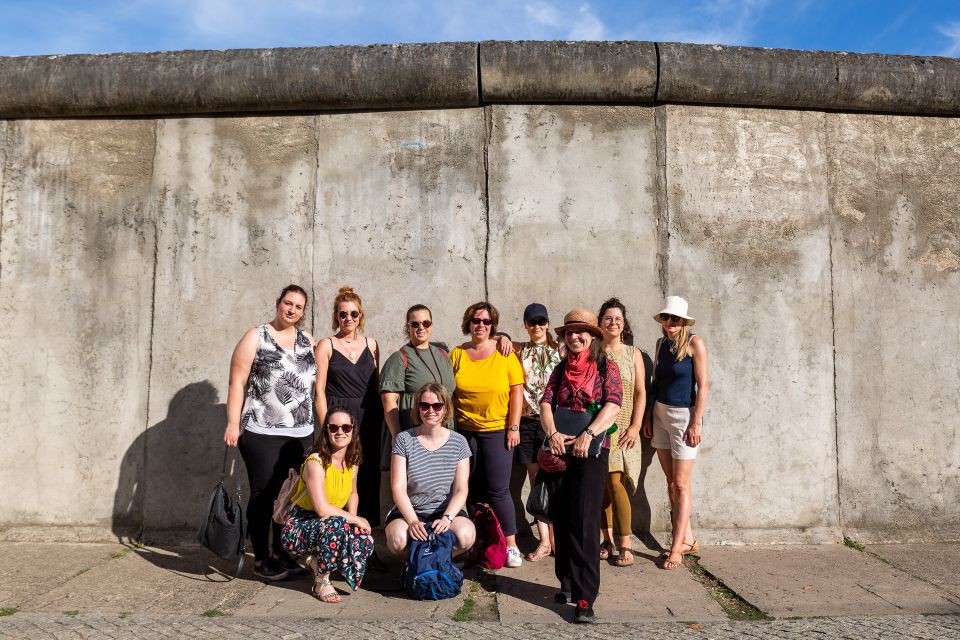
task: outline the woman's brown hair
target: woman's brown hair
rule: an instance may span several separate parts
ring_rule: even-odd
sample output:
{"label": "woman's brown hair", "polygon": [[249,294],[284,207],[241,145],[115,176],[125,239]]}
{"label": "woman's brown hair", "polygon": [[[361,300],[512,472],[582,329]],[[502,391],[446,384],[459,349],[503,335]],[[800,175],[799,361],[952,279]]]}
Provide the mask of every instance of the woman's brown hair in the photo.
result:
{"label": "woman's brown hair", "polygon": [[350,442],[347,446],[344,457],[345,467],[358,467],[363,461],[362,449],[360,441],[359,426],[353,414],[347,409],[343,407],[334,407],[328,411],[322,426],[315,436],[313,446],[307,451],[307,456],[317,453],[322,465],[326,469],[332,462],[332,451],[327,427],[330,422],[330,417],[335,414],[343,414],[349,417],[353,429]]}
{"label": "woman's brown hair", "polygon": [[461,326],[463,335],[469,335],[471,320],[477,311],[486,310],[490,314],[490,318],[492,322],[490,329],[490,337],[496,333],[499,321],[499,313],[493,305],[485,301],[472,304],[465,310]]}
{"label": "woman's brown hair", "polygon": [[339,330],[339,324],[338,317],[339,305],[344,302],[354,302],[360,314],[358,320],[357,329],[359,333],[363,333],[365,326],[365,316],[360,298],[351,287],[341,287],[334,299],[332,315],[332,329],[335,331]]}
{"label": "woman's brown hair", "polygon": [[304,297],[304,312],[300,319],[294,324],[298,327],[302,326],[308,307],[309,297],[306,291],[301,286],[294,284],[289,284],[281,292],[275,303],[275,307],[279,307],[280,303],[287,294],[292,292],[300,294]]}
{"label": "woman's brown hair", "polygon": [[424,394],[429,392],[434,393],[437,397],[444,405],[443,415],[441,417],[441,421],[445,427],[453,415],[453,406],[450,394],[442,384],[435,382],[429,382],[419,389],[415,396],[414,403],[411,409],[411,421],[414,426],[420,426],[422,422],[419,409],[419,404]]}

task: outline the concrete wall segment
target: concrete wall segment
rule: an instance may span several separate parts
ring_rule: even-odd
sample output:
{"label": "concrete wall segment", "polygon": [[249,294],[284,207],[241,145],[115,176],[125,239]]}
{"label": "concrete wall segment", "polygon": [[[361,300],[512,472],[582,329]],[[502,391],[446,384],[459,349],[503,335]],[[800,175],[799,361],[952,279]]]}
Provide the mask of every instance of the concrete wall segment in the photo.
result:
{"label": "concrete wall segment", "polygon": [[0,98],[0,117],[194,114],[337,109],[405,108],[478,105],[476,43],[438,43],[428,44],[326,47],[19,57],[0,57],[0,84],[5,88]]}
{"label": "concrete wall segment", "polygon": [[[48,121],[5,122],[1,253],[4,273],[0,288],[0,346],[2,350],[0,410],[8,443],[0,454],[0,483],[18,488],[16,503],[7,503],[0,518],[0,524],[70,524],[110,528],[114,490],[121,478],[120,460],[145,425],[152,269],[142,258],[153,254],[155,239],[149,193],[155,137],[152,121]],[[133,504],[117,526],[136,526],[140,504]],[[135,474],[142,464],[142,456],[132,455],[129,467]]]}
{"label": "concrete wall segment", "polygon": [[483,103],[618,103],[625,104],[652,103],[655,99],[657,80],[657,55],[654,42],[565,42],[561,41],[539,42],[506,42],[488,41],[479,44],[482,99]]}

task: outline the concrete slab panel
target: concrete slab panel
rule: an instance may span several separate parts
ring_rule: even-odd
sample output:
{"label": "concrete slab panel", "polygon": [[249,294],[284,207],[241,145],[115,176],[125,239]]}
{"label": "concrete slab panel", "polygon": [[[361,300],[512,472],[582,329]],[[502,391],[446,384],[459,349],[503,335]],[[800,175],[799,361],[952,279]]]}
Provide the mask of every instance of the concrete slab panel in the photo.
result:
{"label": "concrete slab panel", "polygon": [[926,581],[944,590],[956,598],[960,600],[960,543],[944,543],[940,544],[914,544],[868,545],[866,549],[913,576]]}
{"label": "concrete slab panel", "polygon": [[[0,485],[17,487],[17,500],[5,500],[0,511],[0,525],[65,524],[107,527],[112,525],[113,493],[122,476],[121,459],[145,427],[153,274],[151,257],[155,248],[153,212],[148,205],[155,140],[155,123],[148,120],[42,120],[6,122],[0,229],[0,366],[0,414],[6,442],[0,454]],[[141,450],[130,451],[132,468],[141,464]],[[134,524],[121,517],[121,525]]]}
{"label": "concrete slab panel", "polygon": [[[146,435],[147,463],[141,485],[118,494],[118,501],[135,501],[138,493],[144,501],[144,525],[149,532],[165,529],[195,530],[220,470],[229,362],[233,349],[245,330],[273,319],[276,296],[291,281],[310,291],[316,142],[313,117],[196,118],[161,120],[154,182],[159,196],[157,274],[149,430]],[[238,470],[245,477],[237,454],[231,463],[231,474]]]}
{"label": "concrete slab panel", "polygon": [[605,299],[616,295],[626,304],[638,345],[648,349],[655,335],[654,322],[645,320],[661,300],[658,273],[654,109],[645,107],[510,105],[490,108],[490,239],[488,273],[490,298],[501,313],[501,327],[519,340],[528,340],[521,317],[526,305],[536,300],[547,305],[553,325],[561,324],[563,315],[575,306],[585,306],[596,311]]}
{"label": "concrete slab panel", "polygon": [[207,580],[200,569],[214,556],[200,547],[163,549],[146,547],[140,549],[130,550],[125,554],[98,565],[37,598],[30,605],[31,610],[51,612],[70,611],[109,613],[114,612],[186,613],[198,614],[214,609],[230,614],[261,590],[264,586],[249,573],[249,567],[234,581]]}
{"label": "concrete slab panel", "polygon": [[960,425],[955,418],[960,410],[960,370],[956,363],[960,340],[960,224],[954,188],[960,175],[960,123],[956,119],[834,114],[827,116],[833,211],[833,247],[839,465],[842,515],[845,528],[860,542],[960,540]]}
{"label": "concrete slab panel", "polygon": [[918,580],[866,554],[838,545],[806,545],[808,546],[735,548],[714,547],[704,548],[700,558],[700,565],[746,600],[767,614],[776,617],[857,615],[960,614],[960,601],[932,586]]}
{"label": "concrete slab panel", "polygon": [[318,158],[314,256],[315,292],[314,320],[318,337],[331,335],[332,301],[340,286],[352,286],[364,302],[368,334],[381,342],[381,363],[407,340],[403,329],[405,309],[418,302],[432,308],[434,319],[433,338],[455,346],[464,340],[459,328],[464,308],[484,297],[484,253],[486,229],[482,109],[465,109],[379,113],[321,115],[317,117]]}
{"label": "concrete slab panel", "polygon": [[[124,551],[125,547],[118,544],[40,544],[33,542],[10,543],[4,544],[4,551],[0,556],[0,606],[29,610],[33,601],[75,577],[111,560],[111,554]],[[50,557],[55,554],[57,562],[50,562]]]}
{"label": "concrete slab panel", "polygon": [[785,529],[838,532],[832,365],[832,342],[827,183],[823,113],[670,106],[666,107],[666,173],[670,221],[668,294],[686,297],[697,323],[693,331],[704,338],[710,355],[710,398],[704,422],[704,439],[694,473],[694,528],[714,532],[701,541],[739,542],[745,530],[770,531],[769,543]]}
{"label": "concrete slab panel", "polygon": [[[727,619],[721,608],[704,587],[694,580],[688,571],[666,571],[659,569],[653,561],[656,556],[637,553],[635,566],[627,568],[612,567],[604,561],[601,565],[601,588],[594,608],[600,622],[703,621]],[[500,619],[503,624],[542,623],[554,624],[572,620],[575,606],[555,604],[553,596],[559,590],[552,558],[546,558],[536,563],[525,562],[521,570],[501,570],[496,578]]]}

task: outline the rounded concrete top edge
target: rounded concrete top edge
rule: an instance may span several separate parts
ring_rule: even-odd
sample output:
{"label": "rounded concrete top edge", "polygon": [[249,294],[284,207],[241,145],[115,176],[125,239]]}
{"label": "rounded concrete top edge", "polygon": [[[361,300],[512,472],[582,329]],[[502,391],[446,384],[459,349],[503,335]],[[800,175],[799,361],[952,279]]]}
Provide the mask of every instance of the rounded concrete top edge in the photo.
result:
{"label": "rounded concrete top edge", "polygon": [[954,58],[755,48],[735,46],[633,41],[483,41],[412,44],[344,45],[318,47],[0,57],[0,118],[162,115],[288,111],[473,107],[493,103],[642,104],[664,103],[782,107],[960,116],[960,60]]}

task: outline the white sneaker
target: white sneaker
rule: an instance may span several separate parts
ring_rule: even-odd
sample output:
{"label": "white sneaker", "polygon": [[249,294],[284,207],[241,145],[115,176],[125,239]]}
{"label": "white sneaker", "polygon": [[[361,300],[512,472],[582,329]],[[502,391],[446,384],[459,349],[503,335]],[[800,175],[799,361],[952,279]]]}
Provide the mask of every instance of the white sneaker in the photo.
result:
{"label": "white sneaker", "polygon": [[523,561],[521,553],[517,547],[507,547],[507,556],[505,566],[509,568],[518,568],[522,566]]}

